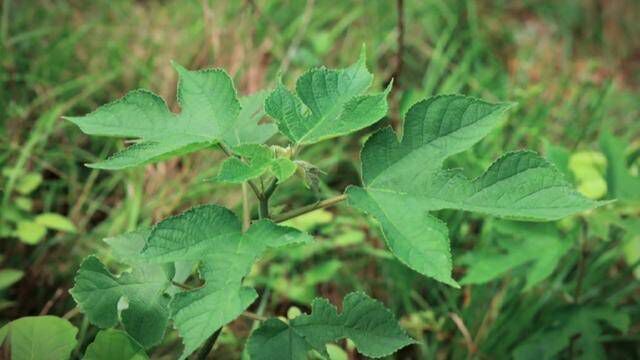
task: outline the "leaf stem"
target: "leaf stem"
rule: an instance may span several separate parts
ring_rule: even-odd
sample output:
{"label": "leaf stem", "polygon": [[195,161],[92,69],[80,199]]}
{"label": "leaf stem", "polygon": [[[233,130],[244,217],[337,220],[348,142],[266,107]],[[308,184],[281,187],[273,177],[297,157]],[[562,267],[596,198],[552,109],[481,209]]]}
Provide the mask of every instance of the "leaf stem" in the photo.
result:
{"label": "leaf stem", "polygon": [[242,312],[242,316],[246,317],[253,320],[260,321],[266,321],[267,319],[267,317],[251,312],[247,311]]}
{"label": "leaf stem", "polygon": [[283,222],[290,219],[300,216],[318,209],[323,208],[329,207],[339,203],[343,201],[347,198],[346,194],[343,194],[327,199],[320,201],[316,203],[301,207],[285,213],[273,217],[274,223]]}

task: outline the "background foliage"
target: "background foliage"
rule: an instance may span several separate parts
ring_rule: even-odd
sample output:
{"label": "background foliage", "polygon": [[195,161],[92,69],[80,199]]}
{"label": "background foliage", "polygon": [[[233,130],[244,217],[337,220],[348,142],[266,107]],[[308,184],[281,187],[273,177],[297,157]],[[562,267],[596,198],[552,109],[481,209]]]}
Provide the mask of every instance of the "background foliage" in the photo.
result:
{"label": "background foliage", "polygon": [[[22,317],[47,314],[64,317],[79,328],[74,356],[84,353],[98,331],[76,310],[68,292],[79,264],[90,252],[111,258],[104,239],[148,225],[200,203],[217,203],[239,211],[242,197],[238,187],[203,181],[216,176],[223,158],[216,152],[203,152],[141,168],[111,173],[85,167],[124,147],[122,140],[86,137],[60,116],[84,114],[134,88],[149,88],[166,99],[175,100],[176,78],[170,59],[189,68],[224,67],[231,75],[241,95],[275,87],[280,73],[289,87],[305,69],[323,64],[341,68],[353,62],[365,42],[369,67],[375,75],[373,90],[382,92],[393,77],[389,117],[380,123],[400,128],[402,115],[415,101],[440,93],[463,93],[494,101],[512,101],[520,104],[505,124],[469,151],[446,160],[449,167],[461,167],[469,177],[477,176],[501,153],[526,147],[546,154],[584,194],[595,199],[619,199],[615,204],[551,224],[515,224],[472,213],[441,211],[437,214],[449,224],[456,279],[463,279],[460,291],[406,269],[388,253],[372,220],[345,206],[311,213],[288,223],[310,232],[321,240],[293,251],[275,252],[253,269],[250,278],[264,300],[251,309],[260,314],[279,315],[309,309],[313,298],[322,295],[338,306],[346,294],[358,289],[386,303],[417,343],[395,355],[399,358],[529,357],[541,351],[565,357],[606,354],[614,359],[640,357],[639,269],[640,249],[639,111],[640,61],[640,27],[635,19],[640,11],[638,1],[438,1],[137,1],[3,1],[0,31],[0,132],[2,269],[0,273],[2,324]],[[275,193],[272,203],[285,211],[342,192],[349,184],[359,184],[358,153],[369,127],[356,136],[324,142],[304,150],[301,156],[322,170],[311,193],[300,180]],[[239,358],[253,322],[242,318],[225,329],[215,351],[214,358]],[[172,333],[151,352],[158,358],[175,358],[181,341]],[[329,349],[334,358],[359,358],[350,343]],[[122,336],[115,330],[102,338]],[[30,326],[26,320],[12,327]]]}

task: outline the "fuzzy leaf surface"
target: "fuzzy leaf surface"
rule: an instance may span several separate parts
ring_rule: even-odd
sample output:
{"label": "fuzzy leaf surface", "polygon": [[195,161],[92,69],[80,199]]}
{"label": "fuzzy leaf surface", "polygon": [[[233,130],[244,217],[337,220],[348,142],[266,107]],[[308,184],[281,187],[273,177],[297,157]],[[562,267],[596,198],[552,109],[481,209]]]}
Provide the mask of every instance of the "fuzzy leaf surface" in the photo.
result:
{"label": "fuzzy leaf surface", "polygon": [[343,69],[316,68],[305,73],[296,81],[296,94],[291,93],[281,82],[265,101],[265,108],[268,115],[275,119],[279,129],[284,134],[296,144],[311,144],[327,139],[348,134],[368,126],[378,121],[386,114],[388,107],[386,99],[390,86],[383,92],[371,95],[365,95],[371,84],[374,76],[367,70],[364,47],[357,63]]}
{"label": "fuzzy leaf surface", "polygon": [[293,175],[296,169],[295,163],[287,158],[277,158],[274,152],[264,145],[252,144],[241,145],[233,149],[235,153],[245,159],[244,161],[236,157],[230,157],[223,162],[219,173],[215,180],[222,182],[235,183],[241,183],[259,177],[269,170],[281,183]]}
{"label": "fuzzy leaf surface", "polygon": [[351,187],[347,189],[350,204],[374,216],[381,223],[389,249],[406,265],[421,273],[453,286],[458,286],[451,276],[452,266],[447,226],[427,212],[445,209],[473,211],[510,219],[538,221],[555,220],[600,205],[576,192],[554,166],[533,152],[521,151],[508,153],[494,162],[484,174],[473,180],[466,178],[460,169],[443,170],[443,163],[449,157],[468,149],[484,137],[500,123],[511,104],[495,104],[462,95],[447,95],[433,97],[416,104],[406,113],[403,138],[399,140],[391,128],[385,128],[371,136],[364,145],[361,156],[364,187]]}
{"label": "fuzzy leaf surface", "polygon": [[[76,275],[74,287],[69,291],[81,310],[93,324],[101,328],[107,328],[114,327],[121,319],[127,333],[146,348],[150,347],[160,342],[162,338],[169,319],[168,298],[164,294],[165,290],[170,286],[173,275],[173,267],[152,264],[137,266],[130,272],[115,276],[94,256],[89,256],[82,263]],[[128,305],[125,310],[120,311],[118,302],[124,302]]]}
{"label": "fuzzy leaf surface", "polygon": [[231,211],[216,205],[206,205],[194,208],[184,213],[158,223],[151,232],[141,256],[147,261],[162,263],[192,260],[200,261],[200,275],[205,283],[200,288],[176,294],[170,305],[172,317],[185,345],[183,359],[199,347],[212,333],[237,317],[254,301],[257,295],[253,288],[243,286],[242,281],[255,261],[268,249],[298,243],[312,241],[310,236],[293,228],[278,225],[268,220],[258,220],[246,232],[242,233],[240,221]]}
{"label": "fuzzy leaf surface", "polygon": [[311,313],[299,316],[287,323],[275,318],[265,321],[249,338],[247,346],[252,359],[257,360],[277,359],[290,360],[304,359],[309,351],[315,350],[327,357],[326,344],[347,338],[354,342],[359,352],[369,357],[377,358],[389,355],[401,348],[415,342],[398,325],[392,313],[379,302],[362,293],[356,292],[345,296],[342,313],[338,314],[337,309],[325,299],[315,299],[312,304]]}
{"label": "fuzzy leaf surface", "polygon": [[197,71],[189,71],[179,65],[173,64],[180,77],[177,92],[177,98],[182,111],[178,114],[171,112],[162,98],[151,92],[144,90],[137,90],[130,92],[121,99],[103,106],[91,113],[81,117],[68,117],[67,119],[79,126],[82,131],[87,134],[138,139],[136,143],[100,162],[88,165],[95,168],[113,170],[127,168],[156,162],[202,149],[226,138],[231,138],[238,119],[240,107],[232,81],[228,74],[222,70],[212,69]]}

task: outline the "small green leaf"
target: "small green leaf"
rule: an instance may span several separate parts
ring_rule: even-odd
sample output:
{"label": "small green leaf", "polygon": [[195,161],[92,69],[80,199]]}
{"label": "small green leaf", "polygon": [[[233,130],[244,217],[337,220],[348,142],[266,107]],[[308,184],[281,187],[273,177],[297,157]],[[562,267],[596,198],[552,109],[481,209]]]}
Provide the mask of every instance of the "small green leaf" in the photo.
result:
{"label": "small green leaf", "polygon": [[179,114],[172,113],[162,98],[146,90],[134,90],[121,99],[106,105],[83,117],[67,117],[66,119],[78,125],[83,132],[90,135],[97,135],[123,137],[139,139],[137,143],[101,162],[89,165],[95,168],[112,170],[138,166],[156,162],[202,149],[229,137],[237,123],[240,106],[232,81],[228,74],[222,70],[212,69],[197,71],[189,71],[174,62],[174,66],[180,77],[177,92],[178,101],[182,109]]}
{"label": "small green leaf", "polygon": [[427,213],[435,210],[450,209],[479,212],[508,219],[541,221],[554,220],[602,205],[586,198],[574,190],[554,166],[533,152],[521,151],[508,153],[494,162],[484,174],[473,180],[466,178],[460,169],[442,170],[445,159],[469,148],[488,134],[490,130],[500,123],[511,104],[494,104],[461,95],[435,96],[416,104],[408,111],[404,126],[404,135],[400,141],[390,127],[373,134],[364,145],[361,156],[364,188],[350,186],[346,191],[351,205],[374,216],[381,223],[388,247],[404,264],[421,273],[453,286],[458,284],[451,278],[452,264],[446,224]]}
{"label": "small green leaf", "polygon": [[62,231],[70,233],[76,233],[77,229],[73,223],[68,219],[60,214],[54,213],[44,213],[35,217],[34,221],[37,223],[50,229]]}
{"label": "small green leaf", "polygon": [[[155,265],[141,265],[136,267],[129,273],[124,273],[118,277],[114,276],[95,256],[90,256],[83,261],[75,278],[75,286],[69,291],[81,310],[93,324],[101,328],[115,327],[120,318],[127,332],[142,345],[148,348],[160,342],[168,322],[169,314],[168,305],[169,299],[163,294],[171,283],[173,271],[165,266]],[[119,311],[119,306],[123,301],[126,305],[126,309]]]}
{"label": "small green leaf", "polygon": [[25,195],[29,194],[38,188],[42,181],[42,175],[38,173],[29,173],[20,177],[16,185],[16,189],[19,194]]}
{"label": "small green leaf", "polygon": [[242,157],[244,160],[234,157],[228,158],[223,162],[219,173],[215,180],[222,182],[235,183],[241,183],[258,177],[270,170],[281,183],[292,175],[293,175],[296,169],[296,165],[291,160],[284,158],[276,158],[275,152],[263,145],[253,144],[246,144],[233,148],[234,153]]}
{"label": "small green leaf", "polygon": [[17,225],[16,234],[21,241],[28,244],[33,245],[37,244],[43,239],[46,234],[46,227],[33,221],[20,221]]}
{"label": "small green leaf", "polygon": [[4,269],[0,271],[0,291],[8,288],[20,280],[24,276],[24,272],[20,270],[14,269]]}
{"label": "small green leaf", "polygon": [[64,360],[69,359],[71,352],[76,346],[77,342],[76,337],[78,330],[67,320],[53,316],[34,316],[30,317],[25,317],[12,321],[0,329],[0,344],[7,342],[11,350],[11,360],[18,360],[45,359],[56,360]]}
{"label": "small green leaf", "polygon": [[124,332],[116,329],[107,329],[99,332],[92,343],[88,345],[83,360],[142,360],[149,359],[141,345]]}
{"label": "small green leaf", "polygon": [[281,82],[265,101],[265,108],[268,115],[275,119],[280,131],[297,144],[311,144],[327,139],[348,134],[368,126],[378,121],[386,114],[388,107],[386,97],[391,88],[391,84],[384,92],[372,95],[365,95],[373,80],[373,76],[366,67],[364,46],[358,62],[345,69],[331,70],[323,67],[311,70],[302,75],[296,82],[296,96],[287,90]]}
{"label": "small green leaf", "polygon": [[326,347],[327,343],[333,342],[346,338],[351,339],[355,344],[358,351],[366,356],[376,358],[390,355],[399,349],[415,342],[398,325],[392,313],[379,302],[362,293],[356,292],[345,296],[342,314],[338,314],[336,308],[325,299],[317,299],[313,301],[311,313],[298,316],[287,324],[281,320],[274,318],[265,321],[250,337],[247,344],[248,350],[253,360],[268,360],[272,359],[293,360],[304,359],[310,350],[315,350],[328,357]]}

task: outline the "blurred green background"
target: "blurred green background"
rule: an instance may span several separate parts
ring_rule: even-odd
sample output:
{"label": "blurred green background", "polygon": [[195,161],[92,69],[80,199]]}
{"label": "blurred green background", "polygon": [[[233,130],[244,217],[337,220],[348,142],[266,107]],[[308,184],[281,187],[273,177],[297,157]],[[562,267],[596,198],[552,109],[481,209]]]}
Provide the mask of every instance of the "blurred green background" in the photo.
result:
{"label": "blurred green background", "polygon": [[[402,113],[413,103],[436,93],[464,93],[493,101],[519,102],[506,123],[471,151],[455,157],[448,165],[464,167],[470,175],[479,175],[501,152],[527,147],[546,154],[590,198],[618,198],[614,205],[549,226],[556,239],[568,239],[546,278],[532,287],[525,286],[536,258],[514,259],[500,242],[526,241],[537,225],[517,227],[474,214],[443,212],[438,215],[449,223],[457,277],[461,277],[470,258],[499,254],[503,272],[458,291],[409,271],[390,256],[373,221],[345,207],[314,212],[294,222],[321,239],[314,245],[273,255],[254,270],[251,280],[267,297],[258,307],[267,314],[284,315],[294,307],[304,310],[315,296],[323,296],[340,305],[344,294],[360,288],[388,305],[419,343],[396,354],[399,359],[464,358],[500,358],[535,354],[535,346],[556,347],[559,358],[607,355],[611,358],[640,358],[640,287],[637,268],[640,257],[640,107],[640,1],[570,0],[281,1],[261,0],[215,1],[105,1],[3,0],[0,29],[0,127],[1,241],[0,304],[2,323],[26,315],[51,314],[67,317],[81,328],[78,355],[97,332],[78,312],[68,292],[81,259],[94,251],[109,260],[109,252],[101,239],[156,222],[196,204],[216,203],[240,210],[241,189],[202,181],[215,175],[222,155],[211,150],[134,170],[107,172],[83,167],[126,145],[120,140],[87,137],[60,116],[84,114],[139,87],[159,93],[176,112],[175,94],[177,75],[169,65],[172,59],[190,68],[223,67],[231,74],[241,95],[272,88],[279,77],[290,86],[303,71],[314,66],[344,67],[356,60],[362,44],[366,44],[369,67],[376,76],[374,87],[381,89],[393,78],[389,117],[380,123],[401,127]],[[276,210],[287,210],[342,191],[347,185],[359,182],[358,151],[369,129],[351,137],[325,142],[305,150],[301,157],[323,170],[318,193],[309,192],[300,181],[292,181],[275,194]],[[227,327],[212,358],[239,359],[251,324],[241,319]],[[174,358],[179,352],[179,340],[174,333],[151,353],[157,358]],[[360,358],[345,342],[331,351],[335,359]],[[544,256],[544,245],[532,249]]]}

